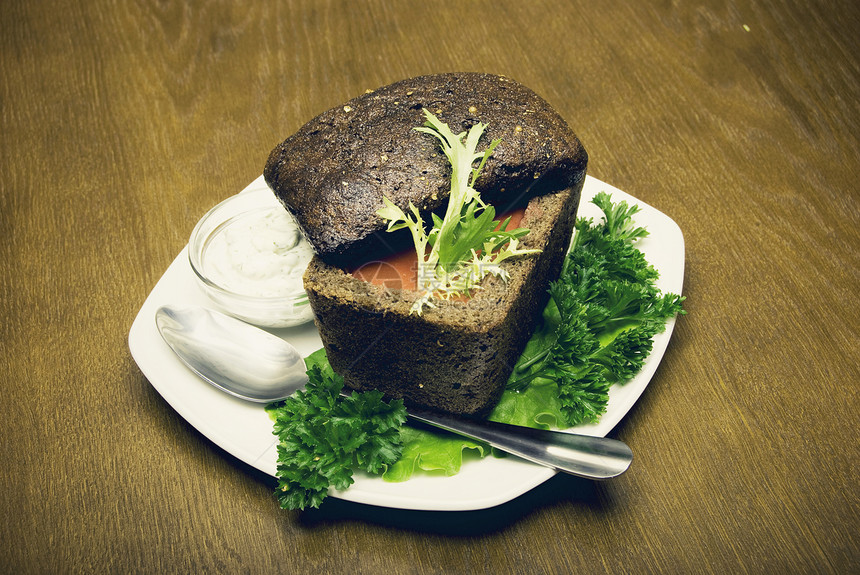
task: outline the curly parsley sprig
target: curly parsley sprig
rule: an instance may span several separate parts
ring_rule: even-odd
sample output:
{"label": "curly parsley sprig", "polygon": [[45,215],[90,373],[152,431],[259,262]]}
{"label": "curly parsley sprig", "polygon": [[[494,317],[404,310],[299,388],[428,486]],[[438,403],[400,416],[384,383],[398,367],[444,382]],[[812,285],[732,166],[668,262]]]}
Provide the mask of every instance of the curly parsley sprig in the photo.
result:
{"label": "curly parsley sprig", "polygon": [[604,212],[604,221],[598,225],[581,217],[577,222],[573,245],[558,280],[549,285],[551,298],[543,313],[543,320],[519,360],[507,385],[509,390],[522,391],[534,382],[556,382],[562,411],[571,426],[587,422],[597,422],[606,409],[609,388],[612,383],[628,381],[641,369],[652,348],[653,336],[665,329],[666,320],[684,311],[682,305],[685,298],[674,294],[661,294],[655,285],[658,274],[634,243],[648,234],[644,228],[634,226],[632,216],[640,210],[623,202],[613,203],[609,195],[601,191],[591,201]]}
{"label": "curly parsley sprig", "polygon": [[307,507],[318,507],[326,496],[330,486],[342,491],[353,483],[353,469],[360,469],[377,475],[383,472],[401,456],[400,428],[406,419],[405,409],[401,400],[383,401],[383,394],[377,391],[355,392],[347,396],[341,395],[344,380],[329,368],[324,370],[318,363],[310,363],[308,374],[309,380],[305,389],[268,409],[275,419],[274,433],[279,439],[277,473],[279,502],[283,509],[303,509]]}

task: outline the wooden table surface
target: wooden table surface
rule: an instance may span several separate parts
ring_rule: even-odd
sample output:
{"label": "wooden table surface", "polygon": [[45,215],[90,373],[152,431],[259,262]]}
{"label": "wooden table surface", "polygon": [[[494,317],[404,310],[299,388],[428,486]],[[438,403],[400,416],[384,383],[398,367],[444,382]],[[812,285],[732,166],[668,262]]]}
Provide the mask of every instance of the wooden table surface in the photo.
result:
{"label": "wooden table surface", "polygon": [[[0,568],[3,572],[500,573],[846,573],[860,569],[858,419],[860,292],[860,5],[855,1],[552,2],[548,1],[364,2],[307,0],[287,2],[15,1],[0,9],[0,367],[2,439],[0,482]],[[628,474],[600,484],[560,475],[510,503],[486,510],[454,513],[393,510],[329,499],[318,511],[281,511],[273,494],[274,481],[220,450],[171,409],[141,373],[128,351],[128,330],[141,305],[205,211],[258,177],[271,148],[316,114],[375,87],[411,76],[442,71],[485,71],[516,78],[546,98],[576,130],[590,154],[589,174],[630,193],[674,218],[686,236],[686,317],[680,318],[664,361],[640,401],[611,435],[629,443],[637,457]]]}

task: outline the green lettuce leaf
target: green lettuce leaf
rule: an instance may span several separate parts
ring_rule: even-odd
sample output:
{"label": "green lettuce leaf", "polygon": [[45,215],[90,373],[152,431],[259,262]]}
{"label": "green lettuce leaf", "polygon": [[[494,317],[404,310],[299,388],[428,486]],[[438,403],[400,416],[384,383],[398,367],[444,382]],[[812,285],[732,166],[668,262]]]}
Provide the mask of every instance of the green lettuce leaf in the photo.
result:
{"label": "green lettuce leaf", "polygon": [[464,458],[468,458],[470,451],[479,459],[489,452],[489,446],[442,431],[430,431],[404,426],[401,430],[402,453],[399,460],[388,467],[382,476],[385,481],[400,482],[410,479],[416,471],[438,473],[447,476],[456,475],[460,471]]}

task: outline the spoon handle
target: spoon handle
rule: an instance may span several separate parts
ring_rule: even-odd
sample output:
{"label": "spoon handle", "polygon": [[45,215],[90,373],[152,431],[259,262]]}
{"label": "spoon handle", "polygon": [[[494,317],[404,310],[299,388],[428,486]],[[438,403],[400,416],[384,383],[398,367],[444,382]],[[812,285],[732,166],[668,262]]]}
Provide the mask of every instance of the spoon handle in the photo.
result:
{"label": "spoon handle", "polygon": [[559,431],[543,430],[489,421],[471,419],[417,409],[409,408],[408,415],[411,419],[473,439],[487,443],[500,450],[515,455],[532,462],[580,477],[599,480],[615,477],[627,470],[632,461],[632,452],[626,444],[620,441],[608,438],[587,436]]}

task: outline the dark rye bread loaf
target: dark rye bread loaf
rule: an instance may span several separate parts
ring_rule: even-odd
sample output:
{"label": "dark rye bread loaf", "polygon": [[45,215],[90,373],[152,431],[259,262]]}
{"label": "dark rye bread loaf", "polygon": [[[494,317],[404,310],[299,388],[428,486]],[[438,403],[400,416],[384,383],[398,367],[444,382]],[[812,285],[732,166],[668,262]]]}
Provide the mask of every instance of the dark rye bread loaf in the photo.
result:
{"label": "dark rye bread loaf", "polygon": [[421,292],[402,289],[389,289],[357,279],[343,269],[326,263],[318,257],[313,258],[304,276],[305,287],[315,314],[315,320],[329,360],[334,370],[344,378],[346,386],[359,390],[378,389],[390,397],[401,398],[408,404],[464,415],[486,415],[498,401],[513,367],[532,332],[537,318],[548,300],[547,285],[558,276],[571,236],[582,185],[532,198],[527,207],[520,225],[531,230],[520,242],[525,249],[538,248],[543,251],[507,260],[501,264],[511,276],[506,284],[492,275],[483,280],[483,288],[467,300],[434,301],[437,307],[425,309],[422,316],[408,313]]}
{"label": "dark rye bread loaf", "polygon": [[[348,387],[360,390],[377,389],[406,403],[458,414],[485,415],[495,405],[546,301],[548,283],[558,276],[570,239],[586,171],[587,155],[578,139],[561,117],[536,93],[506,77],[483,74],[464,73],[425,76],[402,81],[360,96],[313,119],[271,152],[264,171],[265,179],[286,208],[296,216],[317,253],[305,273],[304,284],[329,361]],[[541,249],[540,253],[519,256],[501,263],[509,275],[508,283],[489,275],[470,299],[438,300],[420,316],[409,312],[422,292],[405,289],[391,289],[363,281],[348,273],[362,262],[385,257],[384,253],[412,246],[408,230],[392,234],[385,231],[386,222],[376,215],[385,195],[405,211],[411,201],[429,221],[428,212],[445,210],[450,186],[450,165],[433,137],[413,129],[424,123],[423,107],[431,111],[457,134],[480,122],[487,125],[478,150],[484,149],[494,138],[501,140],[475,184],[483,199],[502,213],[511,207],[526,207],[520,226],[531,230],[520,242],[521,247]]]}
{"label": "dark rye bread loaf", "polygon": [[385,234],[386,222],[376,215],[385,195],[405,211],[410,201],[425,213],[445,207],[449,191],[451,170],[435,139],[413,129],[424,123],[423,107],[431,111],[457,134],[480,122],[488,125],[481,140],[486,147],[494,138],[502,139],[475,185],[484,200],[502,210],[513,205],[524,205],[529,197],[568,188],[582,187],[587,159],[586,152],[566,122],[542,98],[526,87],[504,76],[474,73],[452,73],[411,78],[369,92],[327,111],[308,122],[271,152],[264,170],[264,178],[285,207],[295,215],[318,255],[330,264],[345,265],[375,255],[382,246],[399,249],[411,241],[406,229],[397,234]]}

